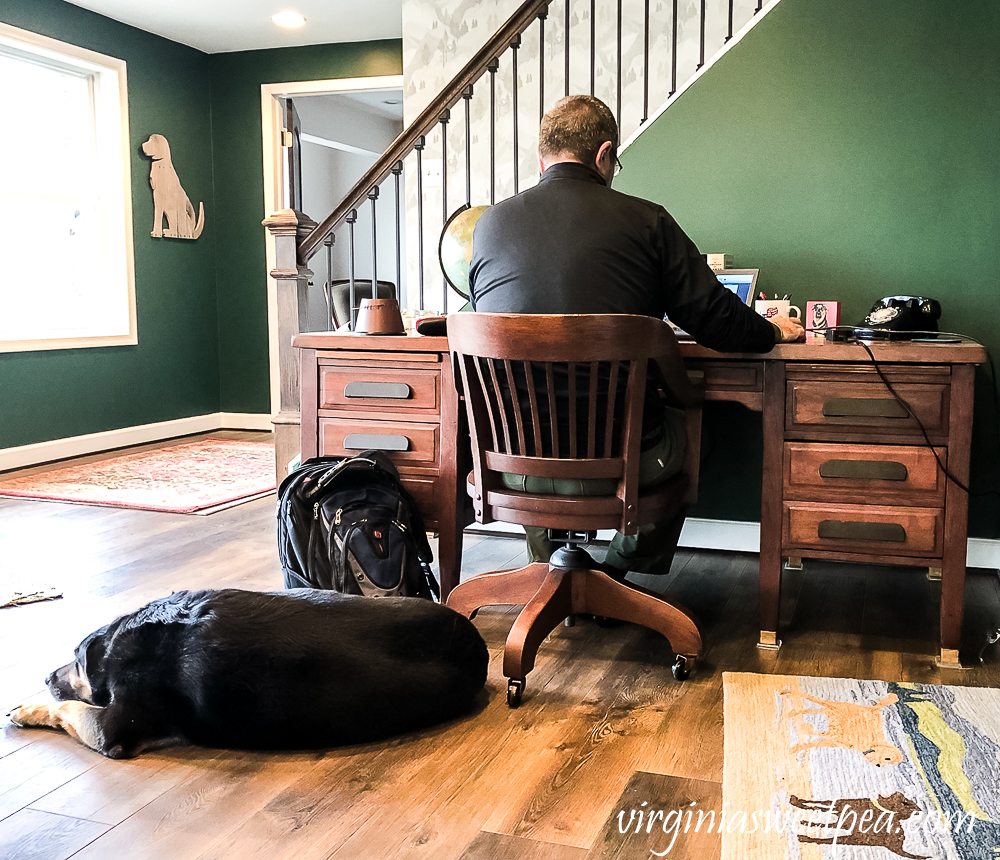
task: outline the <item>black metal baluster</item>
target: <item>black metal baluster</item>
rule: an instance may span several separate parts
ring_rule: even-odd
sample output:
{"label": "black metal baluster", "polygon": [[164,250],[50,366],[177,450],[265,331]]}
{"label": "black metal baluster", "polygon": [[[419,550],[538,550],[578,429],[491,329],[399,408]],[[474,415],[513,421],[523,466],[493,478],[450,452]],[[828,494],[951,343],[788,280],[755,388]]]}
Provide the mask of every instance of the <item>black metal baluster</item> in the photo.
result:
{"label": "black metal baluster", "polygon": [[519,173],[518,169],[519,163],[518,118],[518,51],[521,45],[521,37],[517,36],[511,43],[512,55],[512,99],[513,121],[513,134],[514,172],[513,176],[514,184],[514,194],[518,194],[519,186]]}
{"label": "black metal baluster", "polygon": [[[447,184],[447,126],[450,119],[450,110],[445,110],[439,120],[441,127],[442,148],[441,175],[442,219],[442,230],[448,219]],[[443,313],[447,313],[448,285],[447,279],[442,276],[442,291],[443,303],[441,309]]]}
{"label": "black metal baluster", "polygon": [[621,127],[622,95],[622,35],[623,17],[622,0],[618,0],[617,7],[617,104],[616,120],[620,130]]}
{"label": "black metal baluster", "polygon": [[496,115],[495,105],[496,99],[496,84],[495,77],[499,67],[499,59],[495,58],[488,64],[487,69],[490,75],[490,199],[490,205],[495,204],[495,163]]}
{"label": "black metal baluster", "polygon": [[471,100],[473,96],[473,85],[470,84],[463,93],[463,98],[465,101],[465,140],[466,150],[465,157],[466,193],[466,205],[471,207]]}
{"label": "black metal baluster", "polygon": [[668,96],[673,96],[677,88],[677,53],[678,31],[678,0],[673,0],[672,7],[672,36],[671,59],[672,68],[671,75],[671,88]]}
{"label": "black metal baluster", "polygon": [[701,0],[700,21],[700,47],[699,62],[696,68],[701,69],[705,62],[706,17],[706,0]]}
{"label": "black metal baluster", "polygon": [[564,49],[565,79],[565,94],[567,97],[570,93],[570,38],[571,16],[571,0],[565,0],[564,19]]}
{"label": "black metal baluster", "polygon": [[538,18],[539,22],[539,122],[544,117],[545,109],[544,91],[545,87],[545,49],[546,45],[544,36],[545,32],[545,21],[547,17],[547,10],[542,10],[539,14]]}
{"label": "black metal baluster", "polygon": [[421,134],[414,146],[417,156],[417,200],[418,236],[418,309],[424,309],[424,240],[423,217],[423,190],[422,153],[426,143],[426,138]]}
{"label": "black metal baluster", "polygon": [[595,95],[595,79],[596,57],[596,0],[591,0],[590,11],[590,94]]}
{"label": "black metal baluster", "polygon": [[357,220],[357,209],[352,209],[350,213],[346,216],[346,222],[349,226],[349,303],[350,331],[356,331],[356,304],[355,281],[355,235],[354,226]]}
{"label": "black metal baluster", "polygon": [[335,326],[333,321],[332,302],[333,276],[333,247],[335,240],[335,235],[331,232],[324,240],[324,244],[327,249],[327,279],[324,292],[324,296],[327,307],[327,325],[329,330],[333,330]]}
{"label": "black metal baluster", "polygon": [[401,274],[401,221],[402,217],[401,206],[401,194],[400,181],[403,168],[403,162],[399,161],[392,169],[395,185],[395,212],[396,216],[395,231],[396,275],[396,296],[398,301],[401,294],[402,279]]}
{"label": "black metal baluster", "polygon": [[643,70],[644,82],[643,105],[642,118],[640,124],[644,124],[648,120],[649,108],[649,81],[650,77],[649,62],[649,0],[644,0],[644,51]]}
{"label": "black metal baluster", "polygon": [[762,9],[763,4],[763,0],[758,0],[758,4],[755,10],[754,14],[759,13]]}
{"label": "black metal baluster", "polygon": [[377,287],[377,222],[376,203],[379,193],[379,189],[376,185],[368,192],[368,198],[371,204],[371,240],[372,262],[372,300],[378,300]]}
{"label": "black metal baluster", "polygon": [[733,36],[734,5],[734,0],[729,0],[728,7],[728,28],[727,35],[724,41],[727,42],[731,40]]}

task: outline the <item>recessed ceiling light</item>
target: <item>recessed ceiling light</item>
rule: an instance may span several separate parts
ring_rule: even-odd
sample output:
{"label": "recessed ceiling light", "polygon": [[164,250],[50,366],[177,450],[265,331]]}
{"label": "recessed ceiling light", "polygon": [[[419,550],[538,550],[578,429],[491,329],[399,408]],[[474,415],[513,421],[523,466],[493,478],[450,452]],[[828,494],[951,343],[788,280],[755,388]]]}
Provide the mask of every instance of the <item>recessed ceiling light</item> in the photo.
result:
{"label": "recessed ceiling light", "polygon": [[305,20],[299,13],[292,11],[283,11],[275,14],[271,18],[272,22],[279,27],[292,29],[304,26]]}

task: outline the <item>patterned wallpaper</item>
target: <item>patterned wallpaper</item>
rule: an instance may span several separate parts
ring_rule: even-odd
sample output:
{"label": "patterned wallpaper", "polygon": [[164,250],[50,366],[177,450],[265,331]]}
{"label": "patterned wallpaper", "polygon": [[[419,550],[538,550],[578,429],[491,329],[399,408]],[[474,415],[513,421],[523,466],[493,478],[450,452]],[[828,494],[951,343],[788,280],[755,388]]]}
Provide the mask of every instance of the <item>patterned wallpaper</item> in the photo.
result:
{"label": "patterned wallpaper", "polygon": [[[491,190],[490,145],[491,86],[489,73],[476,84],[469,105],[468,157],[471,164],[470,202],[473,206],[507,198],[516,191],[537,183],[537,127],[542,113],[566,92],[566,3],[570,3],[569,52],[569,92],[590,92],[591,0],[553,0],[544,24],[544,87],[540,65],[540,28],[538,22],[529,27],[517,52],[517,123],[516,158],[512,51],[503,53],[494,83],[495,134],[493,138],[495,176]],[[518,0],[403,0],[404,121],[410,123],[518,8]],[[622,0],[621,136],[624,141],[641,126],[646,98],[650,117],[668,100],[672,84],[671,37],[673,0],[649,0],[649,69],[647,98],[644,56],[644,3],[639,0]],[[437,243],[445,218],[466,202],[466,108],[464,100],[453,109],[447,127],[447,205],[442,199],[440,173],[442,154],[441,125],[428,139],[423,155],[423,208],[424,309],[457,310],[463,301],[444,286],[437,260]],[[617,72],[617,0],[594,0],[594,93],[618,111]],[[700,59],[700,0],[678,0],[677,88],[695,73]],[[418,287],[419,238],[415,155],[406,161],[408,307],[419,308]],[[706,59],[723,44],[728,28],[729,0],[706,0]],[[734,0],[734,34],[752,17],[756,0]]]}

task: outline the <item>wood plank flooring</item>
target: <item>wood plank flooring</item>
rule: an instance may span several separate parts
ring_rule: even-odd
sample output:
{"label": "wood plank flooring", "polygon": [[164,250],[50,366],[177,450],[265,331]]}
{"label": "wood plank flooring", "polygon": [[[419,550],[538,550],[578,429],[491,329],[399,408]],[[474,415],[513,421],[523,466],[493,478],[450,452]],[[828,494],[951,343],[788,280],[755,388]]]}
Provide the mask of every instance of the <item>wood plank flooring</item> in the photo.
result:
{"label": "wood plank flooring", "polygon": [[[691,680],[677,684],[668,672],[673,652],[659,635],[631,625],[603,629],[588,621],[557,629],[543,646],[518,710],[507,709],[499,656],[514,610],[486,609],[475,619],[491,650],[488,691],[475,714],[449,724],[380,743],[324,751],[274,754],[176,747],[123,762],[107,761],[59,732],[16,729],[0,716],[0,857],[14,860],[123,857],[129,860],[284,860],[426,858],[436,860],[633,860],[670,848],[668,857],[717,858],[718,836],[666,833],[639,825],[639,810],[721,809],[723,671],[752,671],[1000,687],[1000,645],[985,648],[983,663],[965,671],[939,669],[935,664],[939,586],[918,569],[852,565],[806,560],[805,570],[784,573],[781,650],[776,653],[756,649],[756,555],[681,551],[669,576],[640,581],[681,600],[700,617],[708,648]],[[0,707],[44,694],[44,675],[69,660],[80,638],[110,620],[172,590],[225,586],[264,590],[282,587],[275,547],[274,500],[272,496],[204,517],[30,501],[0,500],[0,576],[60,588],[63,599],[0,610]],[[970,571],[967,593],[965,654],[975,658],[1000,620],[1000,588],[995,571]],[[516,539],[467,535],[463,576],[524,563],[523,543]]]}

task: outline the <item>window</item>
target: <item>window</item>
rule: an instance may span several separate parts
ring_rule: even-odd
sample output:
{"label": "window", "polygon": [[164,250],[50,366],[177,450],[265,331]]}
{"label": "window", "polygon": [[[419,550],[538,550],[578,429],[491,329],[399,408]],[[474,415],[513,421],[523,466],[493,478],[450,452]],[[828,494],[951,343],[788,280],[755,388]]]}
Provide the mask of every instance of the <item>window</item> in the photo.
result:
{"label": "window", "polygon": [[136,338],[127,101],[124,62],[0,23],[0,101],[6,114],[0,142],[0,351],[30,350],[135,344]]}

